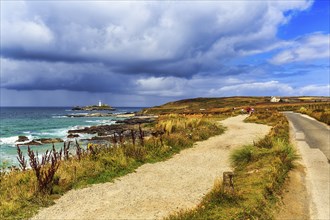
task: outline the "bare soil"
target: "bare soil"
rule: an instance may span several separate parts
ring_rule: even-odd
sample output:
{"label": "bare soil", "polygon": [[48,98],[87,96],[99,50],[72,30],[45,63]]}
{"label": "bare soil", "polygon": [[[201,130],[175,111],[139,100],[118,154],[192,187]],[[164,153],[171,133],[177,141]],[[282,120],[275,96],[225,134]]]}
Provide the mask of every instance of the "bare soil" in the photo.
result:
{"label": "bare soil", "polygon": [[215,180],[221,178],[223,171],[230,171],[229,155],[232,150],[243,145],[253,143],[267,134],[270,130],[270,126],[242,122],[246,116],[239,116],[227,119],[221,122],[227,129],[225,133],[221,135],[213,137],[205,141],[196,143],[194,147],[182,151],[169,160],[152,164],[146,164],[138,168],[135,173],[129,174],[116,180],[112,183],[97,184],[87,188],[76,190],[71,190],[59,199],[56,204],[50,207],[42,209],[34,219],[161,219],[178,210],[192,208],[199,204],[205,194],[209,192],[212,188]]}
{"label": "bare soil", "polygon": [[296,168],[290,172],[288,178],[284,184],[283,191],[281,197],[281,203],[278,210],[276,216],[275,214],[275,219],[282,220],[292,220],[297,219],[301,220],[310,219],[310,215],[309,208],[310,197],[307,190],[305,182],[306,182],[306,171],[302,164],[298,164]]}

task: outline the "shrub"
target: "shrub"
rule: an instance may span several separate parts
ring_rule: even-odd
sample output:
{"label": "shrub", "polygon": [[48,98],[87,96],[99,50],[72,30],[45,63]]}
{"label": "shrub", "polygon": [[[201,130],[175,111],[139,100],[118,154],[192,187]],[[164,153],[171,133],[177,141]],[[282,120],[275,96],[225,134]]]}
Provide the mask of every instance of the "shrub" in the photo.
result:
{"label": "shrub", "polygon": [[303,114],[307,113],[307,109],[305,107],[301,107],[298,111],[301,113],[303,113]]}
{"label": "shrub", "polygon": [[321,115],[320,120],[320,121],[325,123],[329,125],[330,125],[330,112],[325,112]]}

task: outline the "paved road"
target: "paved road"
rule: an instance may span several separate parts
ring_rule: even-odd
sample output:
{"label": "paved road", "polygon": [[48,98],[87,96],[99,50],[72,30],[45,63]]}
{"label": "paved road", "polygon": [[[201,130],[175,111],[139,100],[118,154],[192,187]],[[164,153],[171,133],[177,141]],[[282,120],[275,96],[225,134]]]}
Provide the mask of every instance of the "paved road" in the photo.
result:
{"label": "paved road", "polygon": [[328,126],[323,123],[319,122],[316,120],[306,116],[297,113],[289,112],[285,112],[284,114],[286,115],[288,119],[293,125],[295,129],[295,130],[298,134],[301,133],[301,139],[304,139],[310,147],[311,148],[319,148],[322,152],[327,158],[329,163],[330,161],[330,131],[329,126]]}
{"label": "paved road", "polygon": [[292,133],[295,138],[294,142],[297,147],[298,152],[301,156],[302,160],[301,161],[306,169],[306,175],[303,179],[309,196],[308,200],[309,206],[310,219],[321,220],[330,219],[330,158],[329,160],[330,152],[330,130],[328,126],[313,119],[307,116],[296,113],[288,112],[284,112],[293,127],[293,131]]}

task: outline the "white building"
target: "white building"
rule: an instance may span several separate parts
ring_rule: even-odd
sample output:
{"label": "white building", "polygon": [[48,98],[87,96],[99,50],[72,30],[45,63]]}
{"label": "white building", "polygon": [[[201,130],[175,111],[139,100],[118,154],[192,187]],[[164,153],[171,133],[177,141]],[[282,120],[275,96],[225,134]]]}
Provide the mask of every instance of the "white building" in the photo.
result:
{"label": "white building", "polygon": [[274,96],[272,96],[270,100],[270,102],[279,102],[280,100],[281,99]]}
{"label": "white building", "polygon": [[102,105],[102,103],[100,99],[99,102],[98,106],[101,107]]}

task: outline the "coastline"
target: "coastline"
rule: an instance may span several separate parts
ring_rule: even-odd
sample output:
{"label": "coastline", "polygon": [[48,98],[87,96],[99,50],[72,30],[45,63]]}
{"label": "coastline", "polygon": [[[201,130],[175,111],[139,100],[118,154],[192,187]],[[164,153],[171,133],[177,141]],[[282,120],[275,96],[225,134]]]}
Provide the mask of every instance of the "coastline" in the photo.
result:
{"label": "coastline", "polygon": [[[33,140],[46,142],[48,138],[50,142],[35,146],[30,144],[32,149],[37,151],[41,154],[47,150],[52,148],[52,140],[61,139],[64,141],[62,142],[57,140],[54,147],[59,148],[63,146],[63,142],[73,141],[88,140],[94,136],[90,134],[82,134],[75,138],[68,138],[68,130],[81,129],[88,127],[106,125],[111,125],[117,122],[134,116],[136,112],[140,111],[143,107],[116,107],[116,111],[109,112],[102,112],[100,116],[96,115],[98,112],[77,111],[74,114],[70,107],[1,107],[0,116],[1,123],[0,130],[0,165],[11,166],[19,165],[16,158],[17,154],[16,144],[23,145]],[[19,138],[19,136],[26,136],[29,141],[16,142]],[[22,150],[25,156],[27,153],[26,146],[22,146]],[[74,115],[80,117],[69,117],[69,115]]]}

